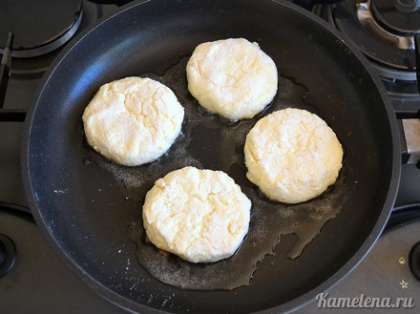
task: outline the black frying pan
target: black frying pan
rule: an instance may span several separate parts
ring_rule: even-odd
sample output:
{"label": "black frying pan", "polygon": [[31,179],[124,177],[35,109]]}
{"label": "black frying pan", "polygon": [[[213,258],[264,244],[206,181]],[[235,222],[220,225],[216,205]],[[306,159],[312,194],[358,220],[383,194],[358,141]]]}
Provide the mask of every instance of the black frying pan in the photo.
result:
{"label": "black frying pan", "polygon": [[[100,294],[112,302],[131,311],[144,313],[161,311],[199,313],[240,313],[256,311],[281,312],[296,308],[331,286],[356,266],[373,245],[384,227],[395,199],[400,173],[400,147],[394,119],[380,83],[372,74],[363,58],[351,44],[345,42],[321,20],[285,1],[153,0],[131,4],[78,38],[61,56],[46,76],[26,124],[26,137],[23,153],[23,171],[27,195],[38,224],[52,244],[79,275]],[[161,283],[136,262],[136,247],[130,238],[130,226],[139,219],[144,195],[155,179],[172,169],[195,163],[200,167],[224,170],[232,176],[252,199],[254,207],[250,233],[238,253],[231,259],[241,265],[247,262],[243,255],[248,252],[247,243],[256,239],[252,230],[267,214],[287,210],[303,216],[303,225],[308,222],[313,207],[323,206],[330,195],[337,195],[334,209],[338,213],[307,246],[299,258],[292,260],[286,256],[298,237],[286,234],[275,248],[276,255],[265,258],[258,266],[251,285],[232,290],[185,290]],[[337,185],[319,199],[296,208],[269,202],[245,179],[242,152],[245,133],[265,113],[289,106],[306,108],[320,115],[336,132],[345,149],[344,167]],[[83,109],[101,84],[126,76],[148,74],[162,80],[172,88],[187,109],[184,134],[175,144],[170,153],[161,160],[146,166],[132,168],[120,167],[105,160],[92,151],[85,142],[81,120]],[[244,37],[257,42],[276,62],[281,76],[279,93],[269,109],[254,119],[232,124],[201,111],[187,91],[182,65],[198,43],[230,37]],[[178,147],[186,147],[187,155],[177,155]],[[150,250],[145,244],[143,251],[153,255]],[[268,229],[271,236],[276,229]]]}

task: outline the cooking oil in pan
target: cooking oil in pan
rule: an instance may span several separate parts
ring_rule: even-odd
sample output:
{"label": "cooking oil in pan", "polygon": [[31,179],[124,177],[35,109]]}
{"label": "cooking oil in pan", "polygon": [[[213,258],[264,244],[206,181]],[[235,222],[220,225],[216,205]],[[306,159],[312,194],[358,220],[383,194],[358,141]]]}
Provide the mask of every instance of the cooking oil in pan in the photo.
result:
{"label": "cooking oil in pan", "polygon": [[345,165],[335,186],[315,200],[292,206],[269,201],[259,190],[246,179],[246,168],[244,164],[243,149],[246,135],[259,118],[272,111],[290,107],[295,107],[314,111],[304,102],[308,92],[306,88],[287,78],[279,77],[279,87],[277,95],[270,106],[253,119],[233,123],[205,111],[188,92],[185,74],[186,59],[184,59],[161,76],[151,75],[151,77],[160,81],[172,89],[185,109],[185,119],[182,133],[169,152],[155,162],[143,166],[131,168],[115,165],[94,154],[96,163],[112,172],[125,187],[143,199],[155,180],[163,176],[170,171],[190,165],[202,168],[225,171],[240,185],[243,191],[252,200],[252,213],[249,231],[240,248],[231,258],[213,264],[194,264],[186,262],[171,254],[161,252],[147,241],[141,220],[141,204],[138,209],[140,220],[131,230],[131,237],[136,242],[138,262],[154,277],[167,284],[188,289],[223,289],[228,290],[249,284],[253,276],[258,277],[258,266],[265,256],[274,254],[274,249],[280,242],[283,235],[294,234],[298,237],[288,256],[292,259],[298,258],[307,244],[317,236],[325,223],[336,216],[345,202],[344,184],[345,176]]}

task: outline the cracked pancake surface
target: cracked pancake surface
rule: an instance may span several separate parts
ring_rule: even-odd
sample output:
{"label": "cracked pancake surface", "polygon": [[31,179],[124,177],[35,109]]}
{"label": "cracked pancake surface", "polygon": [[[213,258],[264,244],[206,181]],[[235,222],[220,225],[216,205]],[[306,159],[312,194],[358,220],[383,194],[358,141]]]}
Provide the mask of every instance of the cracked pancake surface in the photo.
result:
{"label": "cracked pancake surface", "polygon": [[247,169],[247,176],[250,181],[257,185],[262,192],[271,200],[293,204],[307,201],[322,194],[330,185],[334,184],[342,167],[343,151],[341,144],[333,130],[318,116],[305,110],[288,108],[271,113],[259,120],[247,135],[244,150]]}
{"label": "cracked pancake surface", "polygon": [[152,189],[147,193],[143,208],[143,223],[148,239],[160,249],[177,255],[183,259],[194,263],[213,262],[230,257],[237,250],[248,231],[250,216],[251,202],[236,183],[225,173],[221,171],[203,170],[192,167],[186,167],[171,172],[156,181]]}
{"label": "cracked pancake surface", "polygon": [[154,161],[167,151],[180,133],[184,115],[184,109],[173,92],[163,84],[150,78],[128,77],[105,84],[101,87],[85,109],[83,115],[83,123],[87,141],[97,152],[119,164],[129,166],[136,166]]}
{"label": "cracked pancake surface", "polygon": [[204,108],[213,113],[217,113],[226,118],[234,121],[253,117],[264,109],[273,99],[277,91],[278,83],[278,75],[275,63],[268,55],[261,50],[257,43],[252,43],[243,38],[232,38],[200,44],[196,47],[187,65],[188,88],[190,92]]}

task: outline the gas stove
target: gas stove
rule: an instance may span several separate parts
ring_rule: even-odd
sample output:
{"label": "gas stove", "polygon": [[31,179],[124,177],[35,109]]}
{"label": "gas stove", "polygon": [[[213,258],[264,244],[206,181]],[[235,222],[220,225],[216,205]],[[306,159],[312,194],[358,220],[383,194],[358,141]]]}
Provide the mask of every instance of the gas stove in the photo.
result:
{"label": "gas stove", "polygon": [[333,4],[318,4],[312,7],[313,13],[323,18],[335,29],[341,33],[346,40],[355,44],[366,57],[377,74],[381,78],[391,100],[402,131],[404,158],[408,162],[403,167],[402,172],[401,185],[396,204],[398,206],[418,202],[420,198],[420,167],[419,160],[420,154],[418,145],[420,133],[420,90],[416,74],[415,35],[420,32],[420,25],[416,25],[420,19],[420,11],[414,9],[403,14],[397,4],[395,8],[390,0],[387,5],[386,0],[370,0],[362,1],[346,0]]}
{"label": "gas stove", "polygon": [[342,33],[346,39],[355,43],[369,60],[372,66],[383,81],[393,102],[397,112],[417,111],[420,98],[416,75],[415,36],[419,29],[420,13],[416,8],[413,12],[402,13],[397,0],[395,8],[392,1],[382,0],[350,1],[346,0],[334,5],[323,5],[315,7],[314,11],[327,20],[329,24]]}
{"label": "gas stove", "polygon": [[[103,18],[115,12],[124,1],[86,1],[80,0],[54,1],[5,0],[0,3],[0,133],[2,137],[0,144],[0,219],[0,313],[93,313],[124,313],[124,311],[104,301],[80,281],[53,252],[42,237],[33,221],[24,194],[20,174],[20,150],[24,120],[43,75],[65,46],[76,36]],[[336,4],[323,4],[314,6],[312,10],[353,43],[363,52],[381,78],[394,106],[403,141],[404,162],[400,186],[395,210],[385,233],[373,251],[357,270],[329,293],[335,296],[354,296],[356,292],[368,295],[416,296],[420,303],[419,246],[413,247],[420,237],[420,97],[416,73],[415,44],[415,33],[420,31],[420,11],[409,1],[395,1],[399,4],[394,6],[392,1],[382,0],[354,1],[346,0]],[[300,310],[301,313],[323,312],[314,303]]]}

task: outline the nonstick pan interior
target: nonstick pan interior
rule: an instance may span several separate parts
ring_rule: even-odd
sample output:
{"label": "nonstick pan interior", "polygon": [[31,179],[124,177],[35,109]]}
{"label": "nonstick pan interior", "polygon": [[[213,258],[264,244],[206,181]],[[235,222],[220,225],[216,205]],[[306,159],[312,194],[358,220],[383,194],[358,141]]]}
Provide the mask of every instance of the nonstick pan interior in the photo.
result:
{"label": "nonstick pan interior", "polygon": [[[323,290],[345,274],[363,257],[378,236],[387,218],[395,196],[399,172],[399,154],[396,150],[398,142],[381,89],[352,50],[317,21],[287,3],[270,1],[186,1],[156,0],[132,5],[86,34],[64,53],[47,78],[28,119],[26,144],[23,157],[25,184],[32,208],[39,224],[53,244],[80,275],[101,294],[123,307],[143,313],[155,310],[191,313],[242,313],[274,308],[278,311],[291,309]],[[149,186],[136,186],[136,177],[142,170],[113,166],[113,171],[101,165],[85,142],[81,120],[83,109],[101,84],[127,76],[151,74],[161,76],[190,55],[198,43],[229,37],[244,37],[259,44],[276,62],[280,75],[306,90],[299,102],[324,118],[337,134],[345,149],[345,176],[340,188],[343,192],[340,213],[326,224],[319,235],[305,249],[299,258],[292,260],[286,257],[297,239],[292,235],[284,236],[276,247],[276,255],[267,257],[259,264],[251,285],[228,291],[219,290],[203,291],[184,290],[160,283],[136,262],[136,247],[130,238],[130,229],[141,215],[141,203],[154,178],[149,179]],[[196,147],[195,158],[202,167],[224,170],[245,185],[249,185],[240,169],[227,167],[221,160],[210,158],[204,147],[218,145],[206,131],[191,137],[189,145]],[[242,159],[240,150],[227,150]],[[222,122],[220,127],[235,128]],[[211,115],[203,115],[204,119],[214,119]],[[181,166],[189,160],[181,160]]]}

